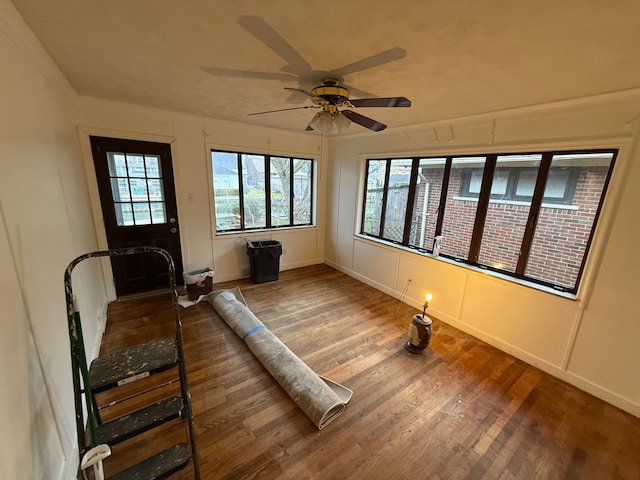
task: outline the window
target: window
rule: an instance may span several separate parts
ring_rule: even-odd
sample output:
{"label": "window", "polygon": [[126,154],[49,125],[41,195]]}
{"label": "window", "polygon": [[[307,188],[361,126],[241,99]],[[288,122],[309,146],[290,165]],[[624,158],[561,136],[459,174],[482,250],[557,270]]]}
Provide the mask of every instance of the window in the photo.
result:
{"label": "window", "polygon": [[117,226],[149,225],[167,223],[166,210],[162,179],[161,164],[159,156],[155,155],[112,152],[110,151],[106,153]]}
{"label": "window", "polygon": [[372,159],[367,161],[361,234],[389,241],[425,252],[432,252],[436,238],[440,238],[439,254],[454,260],[572,293],[577,291],[591,240],[618,150],[499,154],[402,159]]}
{"label": "window", "polygon": [[313,161],[309,159],[211,150],[212,163],[216,232],[226,232],[309,225],[312,223],[313,175]]}
{"label": "window", "polygon": [[[495,172],[490,194],[491,200],[530,202],[533,195],[537,174],[537,168],[526,168],[502,167]],[[548,177],[543,199],[544,203],[571,204],[578,176],[580,168],[568,168],[552,170]],[[481,169],[468,169],[463,175],[463,181],[460,196],[474,198],[479,196],[483,173]]]}

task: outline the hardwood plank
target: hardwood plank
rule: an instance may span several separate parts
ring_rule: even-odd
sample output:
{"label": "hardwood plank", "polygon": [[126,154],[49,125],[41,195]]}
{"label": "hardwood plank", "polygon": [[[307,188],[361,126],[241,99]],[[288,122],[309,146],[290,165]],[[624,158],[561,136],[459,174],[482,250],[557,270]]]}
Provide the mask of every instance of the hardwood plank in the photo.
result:
{"label": "hardwood plank", "polygon": [[[203,479],[326,479],[339,478],[362,479],[418,478],[441,479],[640,479],[640,420],[434,318],[434,332],[430,347],[422,354],[410,354],[403,349],[411,317],[418,311],[323,264],[279,273],[279,281],[254,285],[248,280],[218,284],[214,288],[240,287],[253,313],[313,369],[353,389],[355,394],[343,414],[321,432],[316,429],[233,332],[205,302],[181,311],[185,345]],[[112,303],[102,349],[106,353],[171,333],[173,317],[167,295]],[[153,450],[146,442],[179,441],[185,430],[173,425],[117,448],[125,466]],[[172,479],[192,479],[191,467],[172,475]],[[104,409],[110,417],[118,414],[118,405]],[[113,400],[102,396],[100,402]]]}

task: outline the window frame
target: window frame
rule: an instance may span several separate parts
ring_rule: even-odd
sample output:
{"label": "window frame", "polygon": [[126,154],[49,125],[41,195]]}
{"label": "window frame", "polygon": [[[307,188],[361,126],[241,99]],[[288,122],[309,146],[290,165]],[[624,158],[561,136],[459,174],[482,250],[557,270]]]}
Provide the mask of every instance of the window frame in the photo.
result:
{"label": "window frame", "polygon": [[[316,189],[315,180],[316,160],[312,158],[283,154],[261,153],[210,148],[211,185],[214,226],[215,235],[223,235],[237,233],[308,227],[315,227],[315,195]],[[237,166],[238,198],[239,206],[240,228],[231,228],[219,229],[217,216],[214,156],[217,153],[236,155]],[[263,157],[265,202],[265,226],[257,227],[246,227],[245,205],[243,179],[243,156],[256,156]],[[290,175],[288,180],[289,194],[289,210],[288,214],[289,222],[286,224],[272,225],[272,207],[271,162],[272,158],[289,160],[289,169]],[[295,223],[295,168],[296,161],[309,162],[309,222]]]}
{"label": "window frame", "polygon": [[[484,157],[483,175],[479,194],[461,195],[455,199],[478,201],[475,217],[472,221],[472,236],[468,254],[466,259],[440,253],[442,257],[485,270],[493,271],[501,275],[540,285],[565,293],[576,294],[578,290],[603,205],[620,148],[598,148],[594,149],[559,150],[531,152],[515,152],[479,154],[412,156],[412,172],[408,195],[405,228],[402,242],[384,238],[384,209],[381,213],[379,236],[365,232],[362,223],[359,228],[359,234],[365,237],[387,242],[423,253],[433,254],[433,247],[410,245],[411,217],[417,189],[416,181],[420,160],[446,158],[440,194],[434,238],[442,234],[443,222],[453,159],[468,157]],[[564,155],[587,155],[591,154],[604,154],[611,155],[609,167],[603,182],[602,189],[580,264],[573,287],[563,285],[529,276],[525,274],[532,248],[539,215],[542,208],[565,208],[572,203],[582,166],[568,167],[570,172],[563,198],[543,197],[554,157]],[[505,202],[525,202],[530,204],[525,230],[520,243],[520,250],[515,273],[483,264],[478,262],[489,204],[497,199],[491,197],[491,188],[498,157],[510,155],[542,155],[532,197],[512,198],[504,199]],[[369,162],[374,161],[386,160],[388,167],[396,157],[370,158],[365,160],[364,177],[365,197],[361,205],[362,209],[361,222],[364,222],[367,183],[369,174]],[[515,192],[517,181],[513,186],[510,172],[507,188]],[[385,199],[388,189],[388,176],[385,181],[383,195]],[[467,194],[469,184],[470,174],[466,184]],[[517,169],[519,167],[501,167]]]}
{"label": "window frame", "polygon": [[[501,170],[507,170],[509,174],[505,194],[490,194],[490,201],[501,200],[499,201],[531,202],[532,196],[517,195],[517,189],[520,178],[520,174],[526,171],[536,172],[539,170],[534,167],[500,167]],[[567,167],[569,174],[565,184],[564,192],[562,197],[543,197],[543,204],[571,205],[575,192],[581,167]],[[479,199],[479,193],[469,191],[472,174],[483,170],[478,168],[472,167],[467,169],[463,174],[463,181],[461,186],[460,197]]]}

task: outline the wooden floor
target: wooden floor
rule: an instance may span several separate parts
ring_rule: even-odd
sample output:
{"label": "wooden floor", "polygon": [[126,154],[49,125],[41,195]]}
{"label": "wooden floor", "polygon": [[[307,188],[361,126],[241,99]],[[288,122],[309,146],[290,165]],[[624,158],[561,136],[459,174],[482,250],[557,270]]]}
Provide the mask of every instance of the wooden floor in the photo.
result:
{"label": "wooden floor", "polygon": [[[316,372],[351,388],[355,392],[344,413],[321,432],[312,424],[206,302],[181,311],[188,369],[203,479],[535,479],[640,479],[640,420],[435,319],[434,334],[429,348],[422,354],[410,354],[404,350],[408,325],[416,310],[325,265],[281,272],[279,281],[255,285],[246,280],[213,286],[219,289],[239,285],[254,314]],[[105,353],[171,333],[172,313],[167,295],[111,304],[103,346]],[[171,426],[150,435],[148,441],[131,441],[116,448],[119,469],[148,450],[150,441],[169,440],[185,433],[182,425]],[[190,466],[174,475],[173,479],[193,478]],[[117,406],[103,409],[106,416],[118,414]]]}

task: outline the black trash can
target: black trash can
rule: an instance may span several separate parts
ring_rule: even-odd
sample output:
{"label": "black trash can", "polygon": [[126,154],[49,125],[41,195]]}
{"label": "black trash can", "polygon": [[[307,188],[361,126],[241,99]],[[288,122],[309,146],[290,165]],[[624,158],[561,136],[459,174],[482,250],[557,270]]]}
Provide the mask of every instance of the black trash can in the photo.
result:
{"label": "black trash can", "polygon": [[280,241],[247,241],[247,253],[250,258],[250,268],[252,281],[255,283],[262,283],[279,280],[279,269],[280,257],[282,254],[282,246]]}

